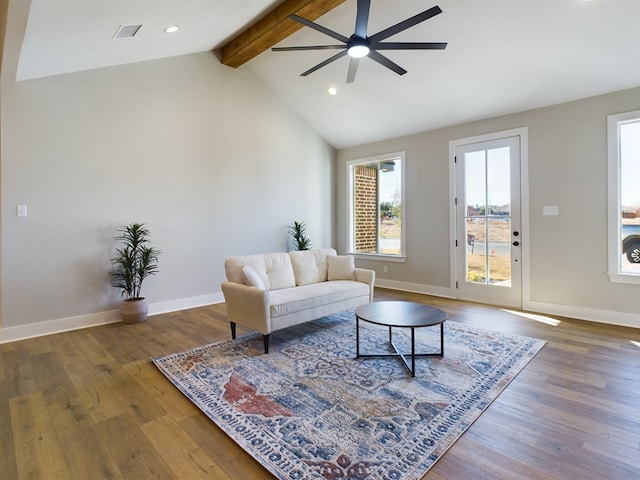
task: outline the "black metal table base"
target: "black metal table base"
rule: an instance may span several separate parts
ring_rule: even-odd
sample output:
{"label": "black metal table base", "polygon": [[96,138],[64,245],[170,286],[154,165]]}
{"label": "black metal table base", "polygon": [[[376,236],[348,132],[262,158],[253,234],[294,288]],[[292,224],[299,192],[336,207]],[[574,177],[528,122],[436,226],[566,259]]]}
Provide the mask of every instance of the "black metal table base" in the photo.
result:
{"label": "black metal table base", "polygon": [[444,353],[444,338],[443,323],[439,323],[440,329],[440,352],[422,353],[415,353],[415,328],[428,328],[426,327],[396,327],[399,328],[410,328],[411,332],[411,353],[403,353],[399,351],[392,338],[392,327],[388,326],[389,332],[389,342],[395,353],[365,354],[360,354],[359,343],[359,326],[360,318],[356,315],[356,358],[365,358],[374,357],[378,358],[383,357],[396,357],[400,358],[405,366],[410,372],[412,377],[415,377],[415,361],[416,357],[443,357]]}

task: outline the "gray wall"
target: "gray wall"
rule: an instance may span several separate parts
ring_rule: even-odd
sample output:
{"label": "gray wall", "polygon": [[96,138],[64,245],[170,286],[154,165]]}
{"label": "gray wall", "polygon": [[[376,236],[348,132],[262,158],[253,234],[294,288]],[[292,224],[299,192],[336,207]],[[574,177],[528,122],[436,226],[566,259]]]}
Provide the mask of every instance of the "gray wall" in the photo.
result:
{"label": "gray wall", "polygon": [[[1,341],[117,319],[118,294],[108,286],[109,259],[113,251],[115,228],[130,221],[146,221],[152,232],[154,245],[162,250],[159,274],[144,285],[153,313],[219,301],[224,258],[232,254],[286,250],[286,225],[295,220],[306,220],[314,246],[332,246],[346,252],[345,161],[404,149],[407,153],[407,263],[390,264],[389,274],[383,274],[380,262],[358,262],[376,270],[381,284],[452,296],[450,269],[448,149],[451,140],[520,127],[529,127],[528,230],[530,260],[525,281],[524,306],[533,310],[640,327],[637,285],[611,284],[607,278],[606,191],[606,115],[640,108],[640,88],[541,109],[342,150],[337,155],[327,143],[247,69],[230,70],[206,53],[13,83],[26,15],[20,14],[9,22],[1,82],[0,243]],[[542,217],[542,205],[559,205],[559,217]],[[28,205],[29,217],[16,218],[16,205]]]}
{"label": "gray wall", "polygon": [[[607,115],[640,109],[640,89],[634,89],[535,110],[346,149],[338,151],[336,170],[337,206],[336,242],[340,251],[346,251],[346,161],[402,150],[406,151],[407,193],[406,217],[407,239],[407,263],[387,263],[390,273],[384,274],[380,261],[359,261],[358,265],[375,269],[380,284],[452,296],[450,268],[449,207],[449,141],[457,139],[528,126],[529,143],[528,212],[530,220],[528,228],[530,259],[523,297],[524,307],[537,311],[626,325],[640,326],[639,305],[640,285],[610,283],[607,274]],[[542,215],[542,205],[558,205],[560,213],[558,217]]]}
{"label": "gray wall", "polygon": [[[117,226],[134,221],[146,222],[151,231],[154,246],[162,250],[159,273],[142,287],[154,313],[220,300],[224,258],[230,255],[286,250],[288,225],[294,220],[306,220],[315,247],[332,247],[334,150],[280,99],[275,98],[249,70],[223,67],[211,52],[20,82],[2,80],[2,331],[7,339],[116,319],[120,296],[108,283],[109,260],[115,245],[114,236]],[[28,205],[28,217],[16,217],[16,205]]]}

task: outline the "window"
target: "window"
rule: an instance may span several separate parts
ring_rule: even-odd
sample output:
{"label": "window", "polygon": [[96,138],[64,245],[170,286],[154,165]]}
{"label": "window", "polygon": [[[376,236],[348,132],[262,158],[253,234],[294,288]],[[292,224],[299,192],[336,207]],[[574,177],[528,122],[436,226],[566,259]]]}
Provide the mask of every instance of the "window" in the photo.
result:
{"label": "window", "polygon": [[349,207],[348,244],[351,252],[360,255],[382,255],[387,259],[395,257],[402,258],[404,250],[404,184],[405,156],[404,152],[389,154],[347,162],[347,170]]}
{"label": "window", "polygon": [[609,146],[608,171],[609,202],[608,215],[609,246],[608,251],[608,266],[610,280],[614,282],[640,284],[640,189],[637,182],[640,177],[640,110],[608,116],[608,142]]}

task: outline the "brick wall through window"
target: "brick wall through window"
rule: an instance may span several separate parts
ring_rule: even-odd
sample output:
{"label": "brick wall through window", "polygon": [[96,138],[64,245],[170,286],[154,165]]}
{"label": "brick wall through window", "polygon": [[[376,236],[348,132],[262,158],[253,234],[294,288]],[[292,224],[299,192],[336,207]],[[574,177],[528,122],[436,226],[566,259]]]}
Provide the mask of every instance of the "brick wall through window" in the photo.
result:
{"label": "brick wall through window", "polygon": [[378,171],[377,166],[359,165],[354,168],[354,242],[355,252],[360,253],[377,253],[378,226]]}

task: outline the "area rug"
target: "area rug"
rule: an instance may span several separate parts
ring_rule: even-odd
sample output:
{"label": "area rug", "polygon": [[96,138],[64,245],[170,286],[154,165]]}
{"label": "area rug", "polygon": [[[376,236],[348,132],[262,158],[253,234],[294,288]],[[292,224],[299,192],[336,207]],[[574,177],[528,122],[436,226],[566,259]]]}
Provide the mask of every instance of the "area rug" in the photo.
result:
{"label": "area rug", "polygon": [[[262,335],[252,334],[152,360],[171,382],[239,445],[279,479],[419,480],[546,343],[532,338],[487,331],[450,321],[444,325],[444,357],[416,358],[416,377],[412,378],[399,358],[355,358],[355,319],[352,310],[273,333],[269,355],[264,355]],[[360,322],[360,353],[388,352],[387,329]],[[438,351],[440,344],[439,327],[416,329],[416,351]],[[400,349],[409,347],[408,333],[394,328],[394,341]]]}

